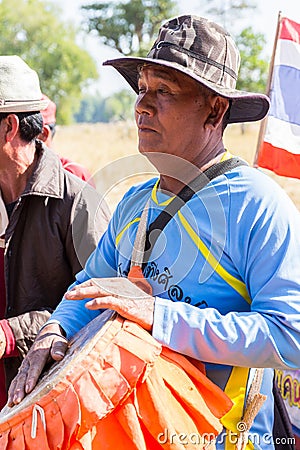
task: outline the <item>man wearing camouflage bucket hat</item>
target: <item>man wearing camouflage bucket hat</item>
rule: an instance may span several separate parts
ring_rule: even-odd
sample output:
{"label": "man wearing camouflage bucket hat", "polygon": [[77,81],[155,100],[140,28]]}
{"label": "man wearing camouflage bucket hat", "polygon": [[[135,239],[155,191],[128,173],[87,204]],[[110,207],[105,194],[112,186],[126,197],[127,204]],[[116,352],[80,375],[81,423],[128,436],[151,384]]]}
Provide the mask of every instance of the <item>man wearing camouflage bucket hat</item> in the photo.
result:
{"label": "man wearing camouflage bucket hat", "polygon": [[[68,291],[26,358],[23,370],[11,386],[10,404],[19,403],[26,393],[33,389],[44,362],[41,358],[41,341],[56,360],[65,349],[64,341],[54,335],[48,339],[55,321],[60,324],[69,338],[91,319],[91,312],[97,315],[102,308],[114,309],[126,318],[136,321],[165,346],[204,363],[207,376],[225,391],[233,401],[233,407],[222,420],[224,429],[217,442],[217,449],[289,448],[286,431],[281,428],[280,418],[275,413],[273,387],[274,369],[294,369],[300,366],[300,235],[300,215],[283,190],[268,177],[232,155],[223,146],[223,132],[228,123],[262,120],[269,110],[269,99],[264,95],[235,90],[239,64],[239,53],[230,35],[218,25],[203,18],[185,15],[168,21],[160,28],[158,37],[146,58],[123,57],[103,63],[115,67],[136,92],[135,117],[138,130],[139,152],[146,156],[158,170],[159,177],[131,188],[119,204],[104,236],[82,272],[77,275],[75,285]],[[126,276],[141,284],[150,296],[140,301],[108,294],[97,285],[96,278]],[[93,298],[89,303],[68,301]],[[74,328],[73,317],[81,321]],[[272,436],[274,429],[277,434],[276,441]]]}

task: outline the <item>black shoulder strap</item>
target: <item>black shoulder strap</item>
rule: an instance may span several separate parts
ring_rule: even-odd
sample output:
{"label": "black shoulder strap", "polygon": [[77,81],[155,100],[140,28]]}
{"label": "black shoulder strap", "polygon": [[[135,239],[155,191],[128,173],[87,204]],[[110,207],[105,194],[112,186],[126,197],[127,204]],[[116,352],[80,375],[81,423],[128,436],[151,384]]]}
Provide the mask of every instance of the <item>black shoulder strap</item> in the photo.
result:
{"label": "black shoulder strap", "polygon": [[152,250],[161,232],[168,223],[175,215],[181,207],[191,199],[193,195],[204,187],[213,179],[241,165],[248,165],[247,162],[237,157],[234,157],[227,160],[214,164],[200,174],[181,190],[178,194],[166,207],[150,225],[146,233],[145,249],[144,256],[144,264],[146,264],[149,259]]}

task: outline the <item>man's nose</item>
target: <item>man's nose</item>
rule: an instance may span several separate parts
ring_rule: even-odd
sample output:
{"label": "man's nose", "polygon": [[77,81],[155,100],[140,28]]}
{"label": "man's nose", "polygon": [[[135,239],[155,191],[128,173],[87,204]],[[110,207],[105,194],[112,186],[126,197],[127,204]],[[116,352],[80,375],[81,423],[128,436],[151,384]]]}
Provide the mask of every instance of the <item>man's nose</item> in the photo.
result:
{"label": "man's nose", "polygon": [[135,105],[135,109],[137,114],[146,114],[151,115],[154,113],[155,107],[155,101],[153,93],[149,90],[146,90],[146,91],[139,94],[136,101]]}

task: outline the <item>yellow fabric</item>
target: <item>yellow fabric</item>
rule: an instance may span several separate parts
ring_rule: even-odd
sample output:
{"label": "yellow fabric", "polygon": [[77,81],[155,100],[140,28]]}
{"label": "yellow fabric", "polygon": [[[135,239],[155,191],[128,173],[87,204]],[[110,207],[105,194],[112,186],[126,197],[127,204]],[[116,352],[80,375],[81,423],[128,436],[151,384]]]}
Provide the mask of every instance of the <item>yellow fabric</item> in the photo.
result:
{"label": "yellow fabric", "polygon": [[231,159],[233,156],[227,149],[222,156],[221,160],[219,161],[221,162]]}
{"label": "yellow fabric", "polygon": [[128,223],[120,232],[117,236],[116,239],[116,245],[117,247],[120,241],[122,236],[127,229],[133,224],[140,221],[140,217],[139,217],[137,218],[136,218]]}
{"label": "yellow fabric", "polygon": [[[242,367],[233,367],[224,391],[233,402],[233,405],[229,412],[222,417],[221,422],[226,429],[227,432],[225,444],[225,450],[235,450],[235,447],[239,433],[238,427],[238,423],[242,421],[244,409],[247,385],[250,369]],[[254,448],[253,444],[249,441],[246,446],[246,450],[253,450]]]}
{"label": "yellow fabric", "polygon": [[159,206],[166,206],[170,203],[171,203],[175,196],[173,196],[163,202],[159,203],[157,197],[157,190],[159,182],[159,180],[158,179],[154,186],[152,190],[151,197],[151,198],[154,202],[156,204]]}
{"label": "yellow fabric", "polygon": [[231,286],[235,290],[250,304],[251,302],[249,295],[246,288],[245,283],[236,278],[223,268],[204,243],[201,239],[196,233],[180,211],[179,210],[178,216],[183,226],[190,237],[204,257],[211,266],[225,282]]}

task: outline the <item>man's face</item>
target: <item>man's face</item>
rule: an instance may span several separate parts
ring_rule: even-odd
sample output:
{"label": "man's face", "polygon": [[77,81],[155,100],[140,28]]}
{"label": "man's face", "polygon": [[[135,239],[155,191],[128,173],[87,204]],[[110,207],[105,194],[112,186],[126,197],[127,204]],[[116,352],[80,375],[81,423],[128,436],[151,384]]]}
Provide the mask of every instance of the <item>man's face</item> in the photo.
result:
{"label": "man's face", "polygon": [[208,90],[204,89],[193,79],[175,70],[160,66],[150,65],[144,67],[141,71],[139,81],[139,91],[135,108],[135,117],[138,129],[139,145],[139,152],[148,154],[152,152],[177,156],[195,164],[200,168],[199,156],[202,152],[200,159],[205,159],[206,138],[205,134],[206,120],[211,111],[210,99],[212,95]]}

